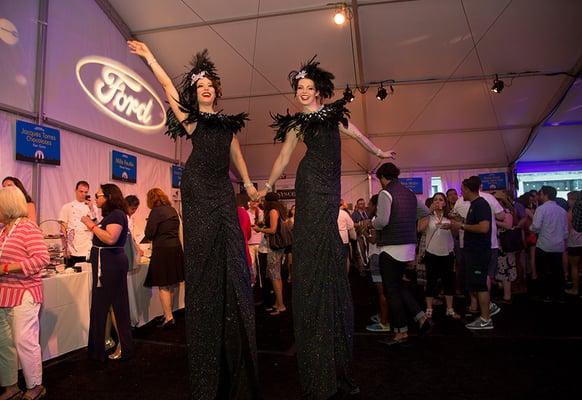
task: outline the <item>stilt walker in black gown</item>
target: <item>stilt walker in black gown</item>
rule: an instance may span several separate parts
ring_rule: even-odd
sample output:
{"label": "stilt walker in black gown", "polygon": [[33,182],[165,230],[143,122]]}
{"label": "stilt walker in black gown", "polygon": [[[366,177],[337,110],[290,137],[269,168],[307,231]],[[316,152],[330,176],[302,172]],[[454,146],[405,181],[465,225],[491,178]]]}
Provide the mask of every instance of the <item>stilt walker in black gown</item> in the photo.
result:
{"label": "stilt walker in black gown", "polygon": [[298,168],[295,184],[296,196],[296,209],[293,250],[293,315],[299,374],[303,399],[327,399],[339,393],[358,393],[359,389],[352,379],[350,369],[352,357],[353,322],[353,310],[344,252],[337,224],[340,199],[341,151],[340,131],[357,140],[365,149],[381,158],[393,157],[394,152],[384,152],[371,143],[348,119],[349,113],[345,107],[346,101],[341,99],[324,106],[322,100],[334,96],[333,74],[320,68],[314,58],[296,71],[290,72],[289,79],[297,100],[303,111],[292,115],[275,115],[273,127],[277,129],[275,140],[283,142],[283,146],[264,189],[259,195],[269,192],[286,167],[298,141],[302,140],[307,145],[307,151]]}
{"label": "stilt walker in black gown", "polygon": [[229,164],[231,160],[242,177],[250,197],[257,198],[257,193],[250,181],[236,134],[245,125],[246,114],[228,115],[213,111],[216,100],[221,95],[220,82],[214,64],[210,61],[206,50],[197,54],[192,63],[192,69],[184,75],[178,92],[167,75],[143,43],[132,41],[128,43],[131,52],[145,58],[165,90],[170,107],[168,111],[168,134],[175,139],[180,136],[192,140],[193,149],[182,176],[181,189],[184,219],[186,290],[186,332],[191,390],[190,399],[258,399],[257,364],[253,298],[251,290],[249,269],[247,265],[243,235],[238,221],[234,191],[229,178]]}

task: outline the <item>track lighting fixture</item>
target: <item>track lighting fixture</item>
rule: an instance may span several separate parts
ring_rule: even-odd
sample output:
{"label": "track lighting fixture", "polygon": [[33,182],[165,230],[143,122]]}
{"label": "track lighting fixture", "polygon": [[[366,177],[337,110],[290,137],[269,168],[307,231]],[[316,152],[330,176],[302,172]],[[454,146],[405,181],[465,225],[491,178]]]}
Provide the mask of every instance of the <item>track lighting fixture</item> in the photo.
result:
{"label": "track lighting fixture", "polygon": [[495,78],[493,84],[492,88],[491,86],[491,91],[495,93],[501,93],[505,86],[504,82],[498,78],[498,76],[496,73]]}
{"label": "track lighting fixture", "polygon": [[381,84],[381,85],[378,89],[376,96],[376,98],[380,101],[384,101],[388,95],[388,94],[386,90],[383,86],[383,84]]}
{"label": "track lighting fixture", "polygon": [[353,101],[355,97],[352,92],[352,91],[348,85],[344,91],[343,94],[343,98],[348,102],[353,102]]}

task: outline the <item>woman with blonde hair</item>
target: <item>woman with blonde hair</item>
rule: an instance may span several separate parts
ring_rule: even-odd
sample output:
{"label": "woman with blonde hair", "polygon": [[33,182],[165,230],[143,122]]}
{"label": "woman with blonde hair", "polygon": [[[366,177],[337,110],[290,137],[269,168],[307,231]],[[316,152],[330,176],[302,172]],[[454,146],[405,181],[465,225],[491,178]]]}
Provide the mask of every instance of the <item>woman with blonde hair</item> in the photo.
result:
{"label": "woman with blonde hair", "polygon": [[167,195],[160,188],[153,188],[147,192],[147,206],[151,209],[145,229],[145,237],[152,241],[152,253],[149,267],[144,286],[149,287],[158,287],[160,300],[164,313],[164,317],[158,326],[162,328],[171,327],[175,323],[172,311],[172,298],[177,285],[184,280],[184,256],[182,246],[179,239],[180,219],[177,211],[173,208]]}
{"label": "woman with blonde hair", "polygon": [[0,222],[4,226],[0,231],[0,386],[6,388],[1,399],[21,398],[22,394],[17,384],[19,363],[23,371],[27,389],[24,398],[37,399],[44,397],[46,391],[42,384],[42,359],[39,341],[39,311],[43,300],[42,281],[39,272],[47,266],[50,260],[47,248],[40,230],[33,221],[27,218],[28,210],[24,194],[16,187],[5,187],[0,189]]}

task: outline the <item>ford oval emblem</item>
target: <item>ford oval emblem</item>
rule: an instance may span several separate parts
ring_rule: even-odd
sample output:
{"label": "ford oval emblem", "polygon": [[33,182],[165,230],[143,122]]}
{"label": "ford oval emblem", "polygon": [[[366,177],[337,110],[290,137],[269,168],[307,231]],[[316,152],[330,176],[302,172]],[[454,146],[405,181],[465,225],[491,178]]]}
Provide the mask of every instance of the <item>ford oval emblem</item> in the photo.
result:
{"label": "ford oval emblem", "polygon": [[117,61],[98,56],[88,56],[79,60],[76,65],[76,77],[83,90],[101,112],[120,123],[131,128],[147,133],[155,133],[164,127],[166,120],[164,107],[160,99],[149,84],[142,79],[137,73]]}

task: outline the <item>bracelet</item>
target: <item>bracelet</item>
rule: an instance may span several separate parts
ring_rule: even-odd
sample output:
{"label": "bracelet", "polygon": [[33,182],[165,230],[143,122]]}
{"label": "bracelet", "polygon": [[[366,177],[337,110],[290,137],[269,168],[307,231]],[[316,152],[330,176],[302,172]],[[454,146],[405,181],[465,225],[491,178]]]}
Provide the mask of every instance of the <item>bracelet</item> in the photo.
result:
{"label": "bracelet", "polygon": [[245,189],[248,188],[252,187],[254,186],[252,182],[246,182],[248,183],[244,183],[244,185],[243,185]]}
{"label": "bracelet", "polygon": [[157,63],[157,60],[155,58],[151,59],[152,60],[148,59],[146,60],[149,67],[150,66],[154,64]]}
{"label": "bracelet", "polygon": [[9,264],[4,264],[3,268],[2,270],[5,275],[7,275],[9,272],[8,267],[9,269]]}
{"label": "bracelet", "polygon": [[273,190],[273,189],[272,185],[268,182],[265,183],[265,187],[267,190],[267,192],[272,192]]}
{"label": "bracelet", "polygon": [[375,152],[375,154],[377,157],[381,157],[380,156],[382,152],[382,150],[378,148],[377,148]]}
{"label": "bracelet", "polygon": [[465,225],[463,222],[461,225],[461,230],[465,230]]}
{"label": "bracelet", "polygon": [[99,226],[96,224],[94,224],[90,229],[91,232],[93,232],[93,230],[97,227]]}

